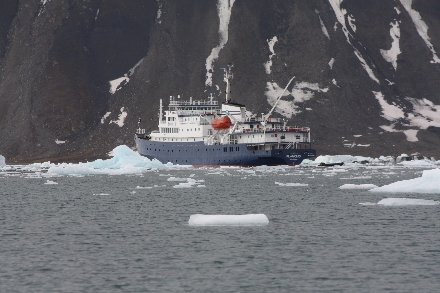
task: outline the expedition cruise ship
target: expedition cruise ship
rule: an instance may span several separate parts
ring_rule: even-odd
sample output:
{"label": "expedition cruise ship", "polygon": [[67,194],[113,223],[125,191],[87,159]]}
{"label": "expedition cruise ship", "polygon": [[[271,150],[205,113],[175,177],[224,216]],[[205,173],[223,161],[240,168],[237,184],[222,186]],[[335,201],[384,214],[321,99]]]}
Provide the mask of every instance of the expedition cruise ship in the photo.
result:
{"label": "expedition cruise ship", "polygon": [[[231,65],[224,69],[224,80],[226,84],[226,100],[220,105],[214,98],[212,94],[204,100],[194,100],[190,98],[187,102],[171,96],[168,109],[163,112],[162,98],[160,102],[159,122],[158,129],[149,134],[145,134],[145,129],[140,128],[140,118],[135,136],[136,147],[140,155],[166,163],[170,162],[174,164],[200,166],[236,165],[243,166],[270,165],[299,165],[304,159],[316,157],[316,151],[311,147],[310,127],[287,126],[284,119],[270,117],[273,111],[284,93],[280,95],[268,114],[257,117],[247,112],[245,106],[231,101],[230,96],[230,82],[233,77]],[[286,90],[293,78],[292,78],[284,91]]]}

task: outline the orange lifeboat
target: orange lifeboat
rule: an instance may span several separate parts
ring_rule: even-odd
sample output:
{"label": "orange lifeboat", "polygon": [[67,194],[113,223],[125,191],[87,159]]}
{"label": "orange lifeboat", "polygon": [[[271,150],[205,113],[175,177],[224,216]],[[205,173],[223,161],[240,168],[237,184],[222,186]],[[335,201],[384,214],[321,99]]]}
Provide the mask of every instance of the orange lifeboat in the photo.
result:
{"label": "orange lifeboat", "polygon": [[213,119],[212,123],[211,123],[214,129],[217,130],[225,129],[229,128],[232,124],[230,119],[228,116],[224,116],[220,118]]}

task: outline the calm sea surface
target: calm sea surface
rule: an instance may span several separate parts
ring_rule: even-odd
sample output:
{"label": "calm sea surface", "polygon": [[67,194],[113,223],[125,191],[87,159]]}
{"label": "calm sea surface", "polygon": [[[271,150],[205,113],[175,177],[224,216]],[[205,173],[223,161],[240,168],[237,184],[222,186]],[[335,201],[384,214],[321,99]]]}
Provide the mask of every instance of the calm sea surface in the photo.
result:
{"label": "calm sea surface", "polygon": [[[137,175],[93,175],[32,178],[39,174],[0,172],[0,292],[440,292],[440,206],[418,206],[392,207],[358,204],[368,202],[376,203],[385,197],[404,197],[440,200],[440,194],[396,194],[372,193],[366,190],[343,190],[338,188],[344,184],[375,184],[379,186],[421,176],[422,169],[378,168],[339,169],[335,173],[332,168],[230,169],[159,170]],[[191,214],[247,214],[263,212],[271,222],[265,226],[231,227],[196,227],[187,225]],[[174,188],[179,182],[167,180],[171,177],[205,180],[189,188]],[[280,186],[274,182],[308,184],[308,186]],[[47,184],[47,179],[58,184]]]}

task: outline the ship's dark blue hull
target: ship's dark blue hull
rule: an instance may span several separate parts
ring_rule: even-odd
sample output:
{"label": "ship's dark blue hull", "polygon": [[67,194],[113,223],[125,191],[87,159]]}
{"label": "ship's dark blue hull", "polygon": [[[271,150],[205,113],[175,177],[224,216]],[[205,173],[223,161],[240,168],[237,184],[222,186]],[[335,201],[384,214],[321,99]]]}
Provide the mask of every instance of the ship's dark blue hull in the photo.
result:
{"label": "ship's dark blue hull", "polygon": [[231,165],[251,166],[262,165],[299,165],[304,159],[316,157],[316,150],[312,149],[285,149],[255,150],[247,147],[247,144],[242,144],[206,145],[202,142],[160,142],[134,137],[139,154],[150,159],[154,158],[163,163],[170,162],[174,164],[200,166]]}

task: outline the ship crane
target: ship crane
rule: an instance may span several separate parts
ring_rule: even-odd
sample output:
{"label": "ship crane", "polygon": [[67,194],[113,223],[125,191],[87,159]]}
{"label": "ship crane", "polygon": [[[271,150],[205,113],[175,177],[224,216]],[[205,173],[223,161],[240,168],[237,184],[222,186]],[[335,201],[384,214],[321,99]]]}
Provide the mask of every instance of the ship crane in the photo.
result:
{"label": "ship crane", "polygon": [[280,96],[277,99],[271,110],[270,110],[268,114],[265,115],[263,121],[260,123],[264,126],[262,127],[265,127],[268,119],[269,118],[276,107],[278,103],[284,94],[290,84],[295,77],[295,76],[291,78],[287,85],[284,89]]}

